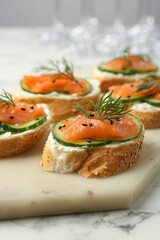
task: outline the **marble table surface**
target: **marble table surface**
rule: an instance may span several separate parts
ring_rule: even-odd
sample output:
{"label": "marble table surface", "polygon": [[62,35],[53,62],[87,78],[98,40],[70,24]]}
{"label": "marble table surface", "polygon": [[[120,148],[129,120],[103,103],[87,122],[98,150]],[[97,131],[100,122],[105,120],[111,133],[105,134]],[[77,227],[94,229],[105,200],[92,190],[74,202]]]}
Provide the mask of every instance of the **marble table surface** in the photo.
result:
{"label": "marble table surface", "polygon": [[[27,240],[32,239],[36,240],[47,239],[52,239],[56,238],[58,240],[87,239],[96,240],[100,239],[109,240],[115,239],[122,240],[160,240],[160,200],[160,177],[157,177],[154,181],[143,193],[130,209],[124,210],[93,213],[77,214],[54,216],[27,219],[11,220],[0,221],[0,239],[4,240],[13,239],[19,240],[20,239]],[[34,29],[0,28],[0,87],[9,90],[14,89],[18,83],[22,75],[29,72],[33,66],[49,58],[60,58],[64,56],[74,61],[77,67],[89,66],[92,58],[92,65],[96,64],[101,58],[94,55],[92,52],[90,56],[83,53],[77,53],[76,49],[72,46],[68,47],[59,44],[57,48],[52,42],[47,43],[42,41],[41,34],[48,29]]]}

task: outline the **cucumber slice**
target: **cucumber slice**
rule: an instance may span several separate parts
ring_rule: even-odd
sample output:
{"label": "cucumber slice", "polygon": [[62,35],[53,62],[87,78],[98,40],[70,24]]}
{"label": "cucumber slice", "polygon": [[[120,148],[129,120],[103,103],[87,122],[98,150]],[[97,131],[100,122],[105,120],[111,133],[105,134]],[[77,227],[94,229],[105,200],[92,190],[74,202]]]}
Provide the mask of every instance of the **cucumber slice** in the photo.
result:
{"label": "cucumber slice", "polygon": [[143,99],[145,100],[143,101],[151,105],[158,107],[160,107],[160,100],[152,98],[151,96],[150,98]]}
{"label": "cucumber slice", "polygon": [[45,115],[43,116],[38,118],[26,123],[22,125],[12,125],[4,123],[1,123],[1,128],[2,128],[4,132],[2,133],[6,132],[19,133],[33,129],[34,129],[41,125],[46,121],[47,117],[47,115]]}
{"label": "cucumber slice", "polygon": [[[66,146],[81,147],[83,146],[88,147],[94,147],[107,145],[114,142],[123,142],[127,141],[132,140],[139,136],[142,131],[143,127],[142,123],[133,115],[131,114],[129,114],[130,116],[134,121],[137,125],[139,130],[136,134],[131,137],[122,139],[121,140],[117,139],[103,139],[105,140],[97,139],[86,139],[80,142],[75,142],[77,143],[71,142],[66,142],[66,140],[64,138],[62,131],[60,131],[59,127],[63,125],[62,122],[65,120],[55,123],[52,129],[52,134],[53,138],[54,138],[61,144]],[[70,119],[72,118],[67,118]]]}
{"label": "cucumber slice", "polygon": [[50,91],[46,93],[37,93],[32,91],[24,84],[22,80],[20,82],[20,86],[22,90],[28,92],[28,93],[37,94],[45,94],[43,95],[51,93],[53,91]]}
{"label": "cucumber slice", "polygon": [[[135,97],[121,98],[121,102],[124,103],[132,103],[135,102],[133,103],[137,102],[144,101],[145,98],[149,96],[142,96],[140,97]],[[117,100],[117,98],[114,98],[113,94],[112,97],[114,100]]]}
{"label": "cucumber slice", "polygon": [[6,132],[0,124],[0,135],[5,133]]}
{"label": "cucumber slice", "polygon": [[[49,91],[46,93],[38,93],[34,92],[27,87],[23,82],[21,79],[20,85],[21,89],[27,92],[34,94],[42,94],[44,95],[49,94],[53,92],[56,92],[60,94],[67,95],[71,95],[71,94],[64,91]],[[84,96],[88,94],[92,91],[92,87],[91,85],[87,80],[83,79],[79,79],[79,82],[83,81],[87,82],[87,91],[83,94],[79,95],[81,96]]]}
{"label": "cucumber slice", "polygon": [[111,70],[107,69],[104,63],[103,63],[99,65],[98,68],[100,71],[113,73],[114,74],[121,74],[125,76],[126,75],[131,75],[140,74],[152,72],[156,72],[158,69],[158,67],[155,67],[157,68],[153,71],[154,70],[150,71],[142,70],[135,70],[131,69],[127,68],[129,69],[125,69],[121,71]]}

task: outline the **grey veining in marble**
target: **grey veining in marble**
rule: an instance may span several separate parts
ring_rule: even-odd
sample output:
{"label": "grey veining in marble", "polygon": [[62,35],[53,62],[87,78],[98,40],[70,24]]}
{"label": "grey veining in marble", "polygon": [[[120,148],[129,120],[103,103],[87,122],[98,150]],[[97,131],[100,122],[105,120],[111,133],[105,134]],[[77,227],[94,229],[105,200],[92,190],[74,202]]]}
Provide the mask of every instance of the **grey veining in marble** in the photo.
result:
{"label": "grey veining in marble", "polygon": [[75,239],[79,240],[81,239],[88,240],[86,239],[98,240],[99,238],[107,240],[115,239],[130,240],[138,240],[142,239],[147,240],[160,240],[160,230],[159,226],[160,220],[160,207],[158,203],[159,201],[160,191],[159,184],[160,178],[157,178],[155,182],[147,189],[139,200],[135,204],[132,209],[126,210],[116,211],[112,211],[96,213],[80,214],[64,215],[47,217],[28,219],[5,221],[0,221],[0,239],[7,240],[13,236],[17,239],[22,239],[22,238],[26,240],[31,239],[40,240],[44,238],[51,239],[56,236],[56,240],[61,240],[65,239],[70,240]]}

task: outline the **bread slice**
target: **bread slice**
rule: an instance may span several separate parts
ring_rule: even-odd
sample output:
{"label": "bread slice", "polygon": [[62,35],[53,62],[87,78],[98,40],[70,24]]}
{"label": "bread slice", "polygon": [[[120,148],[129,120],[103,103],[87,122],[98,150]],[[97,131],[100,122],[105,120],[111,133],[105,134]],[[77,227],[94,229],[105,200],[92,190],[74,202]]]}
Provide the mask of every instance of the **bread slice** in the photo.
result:
{"label": "bread slice", "polygon": [[4,139],[0,139],[0,158],[14,156],[23,152],[24,152],[29,149],[33,146],[40,140],[47,128],[47,123],[37,130],[33,131],[29,131],[22,134],[15,134],[11,136]]}
{"label": "bread slice", "polygon": [[[14,94],[14,98],[30,103],[36,104],[39,103],[44,103],[48,105],[50,110],[52,114],[52,122],[55,122],[62,119],[75,115],[79,113],[80,112],[74,108],[78,104],[82,105],[85,101],[91,100],[96,103],[98,101],[99,93],[100,95],[100,90],[98,82],[94,80],[90,80],[89,83],[90,83],[92,87],[92,91],[88,94],[83,96],[77,96],[76,94],[68,95],[63,94],[59,94],[55,92],[48,94],[34,94],[27,92],[26,92],[19,88]],[[92,105],[89,103],[85,105],[84,106],[85,109],[91,109]]]}
{"label": "bread slice", "polygon": [[132,140],[122,143],[114,143],[107,145],[99,147],[70,147],[64,146],[59,143],[53,138],[51,133],[49,137],[44,148],[40,164],[43,170],[51,171],[56,172],[63,173],[67,173],[77,171],[81,176],[88,177],[108,177],[123,171],[127,169],[133,165],[138,159],[140,151],[144,136],[144,130],[136,139]]}
{"label": "bread slice", "polygon": [[108,91],[108,88],[113,85],[121,85],[125,83],[131,83],[137,81],[146,76],[147,76],[147,74],[143,74],[125,75],[125,76],[121,74],[117,74],[101,71],[97,68],[93,71],[93,77],[99,82],[100,86],[102,92],[104,92]]}
{"label": "bread slice", "polygon": [[23,152],[24,152],[34,146],[42,137],[49,126],[49,125],[51,121],[51,117],[49,113],[49,110],[47,110],[47,107],[45,107],[47,111],[47,120],[41,125],[34,129],[29,130],[24,132],[15,134],[12,134],[9,132],[4,133],[6,134],[0,135],[0,158],[11,157],[9,156],[14,156]]}
{"label": "bread slice", "polygon": [[160,107],[156,107],[149,105],[151,104],[145,103],[138,103],[131,106],[132,114],[133,114],[142,122],[146,129],[159,128],[160,126]]}
{"label": "bread slice", "polygon": [[56,172],[61,173],[70,173],[75,171],[79,169],[82,164],[87,157],[88,155],[86,150],[82,148],[74,148],[66,147],[62,145],[57,142],[52,138],[52,134],[50,134],[48,139],[46,143],[44,148],[43,153],[40,164],[43,170]]}

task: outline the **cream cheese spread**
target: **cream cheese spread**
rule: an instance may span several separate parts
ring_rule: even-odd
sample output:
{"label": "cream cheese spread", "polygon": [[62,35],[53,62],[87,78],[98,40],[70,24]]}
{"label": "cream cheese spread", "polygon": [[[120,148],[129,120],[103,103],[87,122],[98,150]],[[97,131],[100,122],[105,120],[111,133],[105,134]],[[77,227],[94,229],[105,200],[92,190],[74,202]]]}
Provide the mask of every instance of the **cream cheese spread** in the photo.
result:
{"label": "cream cheese spread", "polygon": [[48,147],[50,150],[50,151],[54,157],[53,166],[53,171],[59,172],[62,173],[74,172],[79,166],[78,161],[78,159],[81,159],[80,164],[82,163],[83,159],[85,159],[87,154],[86,149],[86,147],[77,147],[65,146],[59,143],[53,138],[52,133],[50,133],[48,140]]}
{"label": "cream cheese spread", "polygon": [[151,104],[145,103],[138,103],[131,106],[133,107],[130,107],[134,110],[142,112],[147,112],[160,111],[160,107],[152,106]]}
{"label": "cream cheese spread", "polygon": [[143,78],[147,76],[148,76],[149,73],[136,74],[130,75],[124,75],[120,73],[116,74],[110,72],[104,71],[100,71],[97,67],[94,71],[94,76],[95,78],[99,78],[106,79],[106,81],[108,77],[108,79],[112,78],[121,79],[121,78],[129,80],[140,80],[138,79]]}

